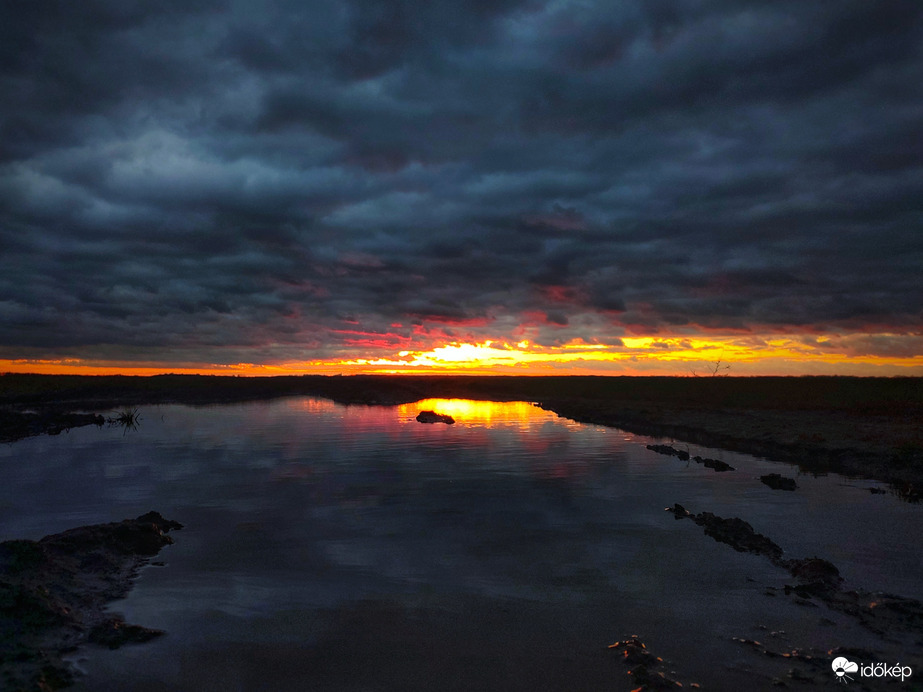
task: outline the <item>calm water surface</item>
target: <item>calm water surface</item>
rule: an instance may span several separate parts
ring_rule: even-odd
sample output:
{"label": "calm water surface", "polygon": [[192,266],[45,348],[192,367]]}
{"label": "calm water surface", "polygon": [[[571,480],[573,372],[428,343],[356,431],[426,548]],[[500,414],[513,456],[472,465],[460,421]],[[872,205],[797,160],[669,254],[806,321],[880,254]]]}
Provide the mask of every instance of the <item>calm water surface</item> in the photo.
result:
{"label": "calm water surface", "polygon": [[[0,539],[37,538],[83,524],[120,520],[154,509],[187,525],[139,579],[128,598],[112,606],[130,622],[168,631],[159,641],[112,651],[82,649],[73,660],[86,673],[78,690],[400,690],[631,689],[630,680],[606,645],[637,633],[680,679],[711,689],[762,689],[789,667],[755,655],[733,637],[763,639],[777,648],[883,645],[845,617],[765,593],[792,580],[762,557],[736,551],[707,537],[690,521],[677,521],[663,509],[678,501],[691,510],[741,517],[782,546],[789,557],[823,556],[835,563],[851,587],[886,590],[922,599],[923,508],[868,491],[871,482],[798,476],[798,492],[773,491],[757,480],[764,473],[798,474],[791,466],[674,442],[675,446],[730,462],[737,470],[723,474],[644,449],[653,439],[561,419],[530,404],[432,400],[401,407],[344,407],[322,400],[296,398],[198,409],[182,406],[145,407],[138,430],[80,428],[59,436],[28,439],[0,449]],[[452,414],[456,425],[422,425],[413,419],[424,408]],[[892,641],[890,652],[906,663],[921,659],[919,650]]]}

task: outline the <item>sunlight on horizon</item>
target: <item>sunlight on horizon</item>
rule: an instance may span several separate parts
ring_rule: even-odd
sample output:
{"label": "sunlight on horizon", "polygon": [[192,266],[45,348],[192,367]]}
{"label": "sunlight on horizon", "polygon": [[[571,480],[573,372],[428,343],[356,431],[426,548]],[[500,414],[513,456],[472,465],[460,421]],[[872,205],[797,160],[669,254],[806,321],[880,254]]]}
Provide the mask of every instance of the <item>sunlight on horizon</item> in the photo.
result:
{"label": "sunlight on horizon", "polygon": [[[452,341],[427,349],[406,349],[386,354],[382,348],[376,355],[265,363],[240,362],[229,364],[102,361],[73,358],[47,359],[0,359],[0,372],[48,374],[123,375],[190,374],[241,376],[369,374],[632,375],[700,376],[718,372],[730,375],[842,375],[923,376],[923,356],[913,351],[915,335],[882,334],[822,335],[744,335],[716,338],[696,336],[624,336],[609,345],[579,341],[556,345],[539,345],[528,340],[510,341],[488,339],[478,342]],[[870,353],[868,342],[883,342],[882,355]]]}

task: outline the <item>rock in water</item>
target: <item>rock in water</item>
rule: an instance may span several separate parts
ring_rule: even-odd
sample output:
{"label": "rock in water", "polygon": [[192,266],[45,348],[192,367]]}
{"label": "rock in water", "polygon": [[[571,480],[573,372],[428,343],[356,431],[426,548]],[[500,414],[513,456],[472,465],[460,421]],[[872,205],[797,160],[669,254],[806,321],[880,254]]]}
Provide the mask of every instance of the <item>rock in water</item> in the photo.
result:
{"label": "rock in water", "polygon": [[796,481],[791,478],[785,477],[778,473],[771,473],[760,477],[761,482],[773,489],[782,490],[794,491],[797,487]]}
{"label": "rock in water", "polygon": [[437,423],[454,424],[455,420],[451,416],[444,414],[439,414],[432,411],[421,411],[416,418],[418,422],[430,424]]}

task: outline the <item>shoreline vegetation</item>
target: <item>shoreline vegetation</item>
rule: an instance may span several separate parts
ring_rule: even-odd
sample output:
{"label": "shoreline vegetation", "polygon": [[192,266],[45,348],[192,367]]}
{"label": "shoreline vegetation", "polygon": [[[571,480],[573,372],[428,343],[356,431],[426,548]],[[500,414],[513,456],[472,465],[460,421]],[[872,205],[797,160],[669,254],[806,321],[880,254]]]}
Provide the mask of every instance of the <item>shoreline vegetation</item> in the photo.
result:
{"label": "shoreline vegetation", "polygon": [[174,403],[204,405],[269,399],[288,396],[318,396],[345,405],[400,405],[430,398],[461,398],[497,401],[529,401],[574,421],[619,428],[634,433],[760,456],[772,460],[797,464],[803,473],[822,474],[831,472],[888,483],[902,498],[918,502],[923,491],[923,378],[787,377],[655,377],[395,375],[241,377],[189,375],[122,376],[37,375],[0,374],[0,441],[7,443],[36,434],[61,432],[77,425],[101,424],[102,414],[123,407]]}

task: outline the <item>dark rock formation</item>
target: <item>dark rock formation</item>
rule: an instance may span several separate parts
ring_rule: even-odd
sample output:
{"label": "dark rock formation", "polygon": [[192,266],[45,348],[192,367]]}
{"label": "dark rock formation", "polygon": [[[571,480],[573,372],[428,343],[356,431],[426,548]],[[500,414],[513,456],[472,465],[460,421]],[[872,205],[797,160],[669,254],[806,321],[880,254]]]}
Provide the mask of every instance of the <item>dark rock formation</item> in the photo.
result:
{"label": "dark rock formation", "polygon": [[104,611],[110,601],[126,596],[138,569],[164,546],[174,542],[166,533],[182,527],[180,523],[165,519],[155,511],[132,520],[77,528],[36,541],[14,540],[0,544],[0,688],[15,690],[42,690],[59,689],[72,683],[73,677],[61,656],[83,642],[91,642],[115,648],[125,643],[146,641],[159,635],[159,631],[124,623],[120,618]]}
{"label": "dark rock formation", "polygon": [[415,419],[419,422],[429,424],[437,423],[454,424],[455,422],[454,418],[446,414],[439,414],[432,411],[421,411]]}
{"label": "dark rock formation", "polygon": [[[667,676],[660,668],[664,667],[663,659],[651,653],[636,634],[629,639],[618,641],[607,648],[620,654],[623,663],[629,667],[628,674],[632,679],[632,687],[636,690],[665,690],[683,688],[683,684]],[[699,684],[691,683],[690,688],[698,688]]]}
{"label": "dark rock formation", "polygon": [[[655,452],[666,455],[675,456],[682,461],[689,461],[690,455],[687,451],[675,449],[674,447],[667,445],[658,445],[647,445],[646,448]],[[735,468],[722,461],[699,456],[691,457],[696,463],[701,464],[718,472],[723,472],[733,470]]]}
{"label": "dark rock formation", "polygon": [[723,518],[708,512],[693,515],[681,505],[675,504],[673,508],[668,508],[677,519],[688,518],[697,524],[704,527],[705,533],[720,542],[726,543],[739,552],[751,552],[764,555],[775,561],[780,560],[783,552],[782,548],[764,535],[756,533],[750,524],[738,518]]}
{"label": "dark rock formation", "polygon": [[770,539],[755,532],[748,523],[738,518],[725,519],[708,512],[693,514],[678,503],[667,509],[678,519],[688,518],[704,528],[706,534],[741,551],[746,551],[764,555],[775,565],[787,570],[797,582],[792,585],[785,585],[785,594],[794,594],[802,604],[809,605],[815,597],[831,608],[853,617],[869,630],[881,635],[894,631],[905,631],[919,634],[923,629],[923,603],[913,599],[891,594],[861,590],[842,590],[843,579],[836,566],[824,559],[816,557],[798,559],[784,558],[782,549]]}
{"label": "dark rock formation", "polygon": [[[655,452],[661,454],[673,456],[679,456],[680,451],[668,445],[652,444],[654,445],[646,445],[647,449]],[[688,459],[688,454],[686,458]]]}
{"label": "dark rock formation", "polygon": [[778,473],[773,473],[761,476],[760,479],[764,484],[775,490],[781,490],[794,491],[797,487],[795,480],[791,478],[785,477]]}
{"label": "dark rock formation", "polygon": [[699,456],[695,456],[694,461],[714,470],[717,472],[725,472],[731,470],[736,470],[732,466],[720,460],[709,458],[704,458]]}
{"label": "dark rock formation", "polygon": [[802,559],[792,559],[780,564],[788,569],[798,582],[797,586],[787,587],[787,591],[793,591],[803,597],[828,595],[839,588],[843,580],[834,564],[826,560],[815,557]]}

